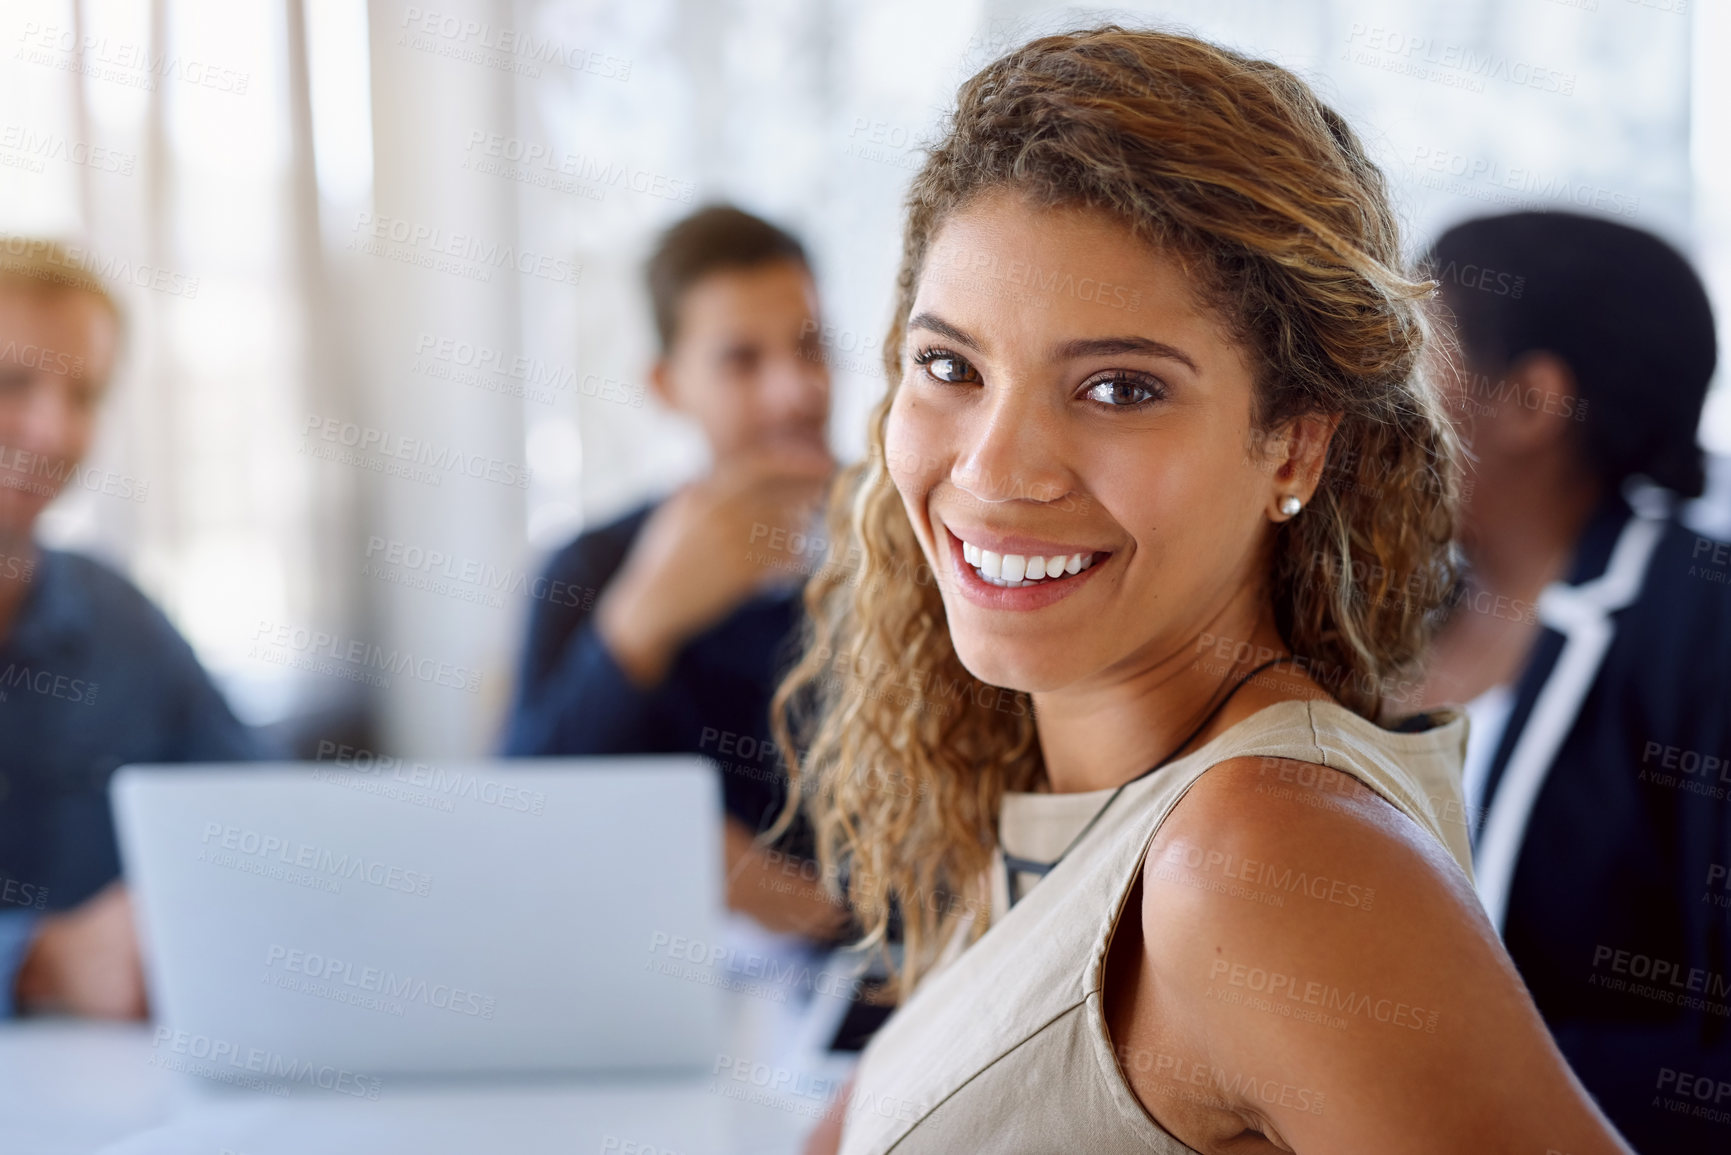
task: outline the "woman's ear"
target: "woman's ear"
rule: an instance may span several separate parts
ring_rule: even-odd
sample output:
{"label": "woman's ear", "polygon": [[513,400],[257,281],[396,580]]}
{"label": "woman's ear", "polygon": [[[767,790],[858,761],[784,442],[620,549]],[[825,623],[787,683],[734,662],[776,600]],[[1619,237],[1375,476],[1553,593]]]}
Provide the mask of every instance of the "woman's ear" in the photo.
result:
{"label": "woman's ear", "polygon": [[1266,504],[1274,521],[1291,519],[1308,502],[1318,486],[1332,437],[1345,414],[1338,413],[1309,413],[1292,419],[1274,431],[1267,441],[1267,462],[1269,477],[1269,491]]}
{"label": "woman's ear", "polygon": [[1496,401],[1479,403],[1482,425],[1493,429],[1494,445],[1511,456],[1555,452],[1572,455],[1576,423],[1568,417],[1580,411],[1579,388],[1572,370],[1564,359],[1550,352],[1536,351],[1523,356],[1507,369],[1504,381],[1496,383]]}

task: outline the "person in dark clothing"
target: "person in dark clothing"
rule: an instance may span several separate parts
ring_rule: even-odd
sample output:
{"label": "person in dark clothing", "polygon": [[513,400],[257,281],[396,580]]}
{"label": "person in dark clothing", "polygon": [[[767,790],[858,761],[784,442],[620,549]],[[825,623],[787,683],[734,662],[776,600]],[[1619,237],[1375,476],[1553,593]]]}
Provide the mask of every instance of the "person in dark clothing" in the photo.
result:
{"label": "person in dark clothing", "polygon": [[584,600],[575,606],[546,598],[531,628],[524,664],[524,686],[557,680],[533,704],[544,708],[581,686],[580,706],[574,710],[528,709],[518,715],[510,744],[514,753],[557,751],[566,754],[702,752],[724,765],[723,790],[726,812],[754,832],[768,827],[779,813],[785,792],[779,785],[781,769],[773,746],[761,745],[761,728],[728,729],[724,738],[721,720],[768,718],[769,697],[789,655],[785,645],[798,626],[798,601],[780,590],[750,597],[713,627],[693,636],[649,694],[621,668],[593,623],[592,602],[613,580],[656,507],[650,504],[586,533],[559,551],[545,567],[549,583],[557,581]]}
{"label": "person in dark clothing", "polygon": [[1475,866],[1481,898],[1562,1051],[1618,1129],[1643,1153],[1722,1149],[1731,1110],[1731,780],[1731,546],[1688,530],[1675,517],[1680,500],[1702,494],[1705,470],[1695,435],[1717,350],[1706,291],[1682,257],[1654,236],[1626,226],[1566,213],[1526,212],[1464,222],[1439,238],[1430,259],[1460,344],[1451,402],[1474,458],[1461,535],[1469,575],[1434,652],[1425,697],[1468,702],[1472,722],[1464,794],[1476,825]]}
{"label": "person in dark clothing", "polygon": [[810,832],[798,825],[773,848],[757,841],[782,810],[786,779],[769,729],[769,701],[781,673],[791,662],[800,613],[798,572],[809,564],[812,521],[834,467],[826,445],[830,385],[820,348],[816,287],[803,248],[790,234],[735,208],[702,208],[667,231],[649,262],[647,279],[661,348],[649,378],[657,397],[701,427],[714,460],[708,473],[675,493],[583,535],[555,555],[545,571],[550,596],[536,601],[504,748],[511,755],[703,754],[722,766],[730,904],[769,928],[827,941],[846,927],[846,913],[802,866],[810,852]]}
{"label": "person in dark clothing", "polygon": [[12,237],[0,243],[0,1017],[19,1007],[112,1017],[139,1017],[145,1010],[143,980],[106,789],[113,771],[127,762],[235,761],[260,756],[260,744],[234,717],[174,626],[124,578],[91,558],[38,547],[32,534],[40,513],[80,472],[103,390],[114,364],[120,331],[118,312],[102,285],[53,243]]}

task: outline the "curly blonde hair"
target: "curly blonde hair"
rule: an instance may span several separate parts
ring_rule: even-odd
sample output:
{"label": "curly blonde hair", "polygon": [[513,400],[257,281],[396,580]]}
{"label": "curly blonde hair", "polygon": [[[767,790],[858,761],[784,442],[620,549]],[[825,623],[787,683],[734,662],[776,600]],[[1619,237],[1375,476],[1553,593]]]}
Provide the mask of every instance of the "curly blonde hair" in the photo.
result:
{"label": "curly blonde hair", "polygon": [[974,937],[988,924],[981,904],[1002,794],[1035,786],[1043,770],[1029,695],[980,684],[956,658],[940,597],[885,462],[885,424],[901,377],[905,326],[933,237],[950,215],[982,193],[1010,189],[1037,206],[1075,206],[1110,214],[1145,242],[1178,256],[1255,367],[1252,441],[1303,414],[1341,414],[1320,483],[1302,515],[1276,528],[1269,586],[1281,635],[1308,671],[1348,707],[1373,720],[1382,713],[1391,681],[1419,660],[1457,576],[1450,544],[1455,529],[1460,451],[1423,356],[1429,331],[1424,302],[1436,286],[1406,276],[1384,180],[1345,121],[1288,70],[1189,37],[1111,26],[1037,39],[993,62],[961,86],[953,120],[911,186],[895,310],[884,347],[889,389],[871,417],[869,457],[845,471],[829,504],[830,555],[806,589],[806,651],[775,694],[774,724],[793,782],[784,823],[803,796],[826,871],[841,879],[871,944],[886,944],[899,920],[903,946],[898,989],[915,984],[970,912]]}

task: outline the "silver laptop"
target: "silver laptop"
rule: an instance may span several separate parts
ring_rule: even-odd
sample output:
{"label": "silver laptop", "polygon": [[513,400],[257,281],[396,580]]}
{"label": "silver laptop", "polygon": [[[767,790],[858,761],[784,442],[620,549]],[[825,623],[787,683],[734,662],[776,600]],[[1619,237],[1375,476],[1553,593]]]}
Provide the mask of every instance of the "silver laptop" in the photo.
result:
{"label": "silver laptop", "polygon": [[222,766],[126,766],[111,787],[125,870],[138,916],[154,1020],[152,1061],[218,1082],[271,1088],[274,1081],[350,1081],[343,1094],[375,1095],[381,1074],[708,1071],[722,1047],[722,996],[711,967],[723,955],[719,785],[713,765],[696,756],[417,764],[392,760]]}

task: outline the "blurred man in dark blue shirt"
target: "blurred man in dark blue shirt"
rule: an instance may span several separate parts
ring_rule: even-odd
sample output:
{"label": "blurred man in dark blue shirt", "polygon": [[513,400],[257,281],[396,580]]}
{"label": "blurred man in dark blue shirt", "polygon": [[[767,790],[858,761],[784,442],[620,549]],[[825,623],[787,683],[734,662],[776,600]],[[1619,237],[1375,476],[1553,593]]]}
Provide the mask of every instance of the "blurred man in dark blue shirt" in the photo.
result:
{"label": "blurred man in dark blue shirt", "polygon": [[102,286],[55,244],[18,238],[0,238],[0,1017],[20,1006],[110,1017],[138,1017],[145,1012],[142,978],[106,792],[113,770],[128,762],[230,761],[258,756],[255,739],[234,717],[172,624],[125,579],[92,559],[36,546],[32,530],[44,508],[70,484],[83,484],[127,500],[141,495],[132,479],[92,478],[82,467],[104,389],[116,360],[121,328],[117,308]]}
{"label": "blurred man in dark blue shirt", "polygon": [[552,558],[547,588],[571,591],[573,596],[536,602],[506,746],[519,756],[698,752],[722,765],[730,904],[768,928],[828,940],[845,926],[845,911],[823,894],[814,870],[800,868],[809,840],[799,828],[776,850],[753,842],[775,820],[785,797],[785,775],[769,731],[769,699],[792,654],[800,612],[798,594],[815,512],[834,468],[826,443],[830,382],[820,346],[817,291],[804,250],[789,233],[737,209],[711,206],[681,221],[663,236],[647,268],[660,348],[649,378],[659,399],[700,426],[713,456],[709,473],[665,499],[582,535]]}

